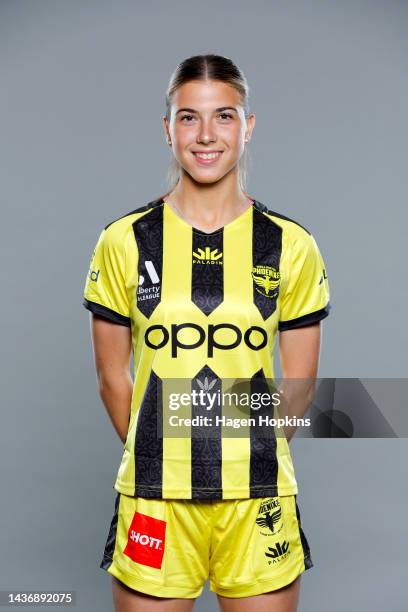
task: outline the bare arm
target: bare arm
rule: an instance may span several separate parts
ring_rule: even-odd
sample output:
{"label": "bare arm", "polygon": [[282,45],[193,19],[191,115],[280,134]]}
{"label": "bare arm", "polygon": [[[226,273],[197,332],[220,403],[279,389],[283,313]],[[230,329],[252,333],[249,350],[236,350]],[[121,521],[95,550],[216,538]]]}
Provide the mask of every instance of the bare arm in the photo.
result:
{"label": "bare arm", "polygon": [[95,364],[100,396],[106,408],[111,421],[123,444],[125,443],[128,430],[133,383],[130,373],[130,362],[132,347],[130,328],[125,326],[114,323],[90,313],[90,322]]}
{"label": "bare arm", "polygon": [[[280,360],[282,376],[282,383],[280,387],[282,399],[279,409],[280,416],[296,417],[302,418],[315,393],[315,381],[318,371],[321,336],[321,322],[312,325],[295,329],[280,332],[279,341]],[[293,437],[296,427],[288,427],[283,429],[288,441]]]}

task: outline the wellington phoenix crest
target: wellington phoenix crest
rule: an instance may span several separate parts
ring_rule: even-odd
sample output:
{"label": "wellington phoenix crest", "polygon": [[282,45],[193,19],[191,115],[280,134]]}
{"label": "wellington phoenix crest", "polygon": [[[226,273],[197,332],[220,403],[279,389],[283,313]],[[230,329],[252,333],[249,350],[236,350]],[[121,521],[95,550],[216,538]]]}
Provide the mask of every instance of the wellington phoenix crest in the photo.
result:
{"label": "wellington phoenix crest", "polygon": [[280,532],[283,526],[282,514],[282,510],[278,496],[273,498],[266,499],[261,502],[256,520],[256,524],[260,527],[260,533],[263,535],[275,535]]}
{"label": "wellington phoenix crest", "polygon": [[255,285],[255,289],[264,296],[268,298],[276,298],[279,292],[280,278],[280,272],[268,265],[258,265],[254,267],[253,266],[252,275]]}

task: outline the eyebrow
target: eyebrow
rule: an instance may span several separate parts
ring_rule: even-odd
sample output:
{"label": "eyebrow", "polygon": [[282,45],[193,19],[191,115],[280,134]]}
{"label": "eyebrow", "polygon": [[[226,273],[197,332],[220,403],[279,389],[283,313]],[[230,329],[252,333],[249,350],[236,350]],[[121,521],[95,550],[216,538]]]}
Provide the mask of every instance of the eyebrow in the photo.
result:
{"label": "eyebrow", "polygon": [[[227,110],[232,110],[236,112],[237,112],[237,109],[235,107],[227,106],[223,106],[225,107],[220,107],[216,109],[215,108],[215,112],[221,112]],[[179,113],[184,111],[185,112],[195,113],[199,112],[194,109],[190,108],[181,108],[176,112],[176,116]]]}

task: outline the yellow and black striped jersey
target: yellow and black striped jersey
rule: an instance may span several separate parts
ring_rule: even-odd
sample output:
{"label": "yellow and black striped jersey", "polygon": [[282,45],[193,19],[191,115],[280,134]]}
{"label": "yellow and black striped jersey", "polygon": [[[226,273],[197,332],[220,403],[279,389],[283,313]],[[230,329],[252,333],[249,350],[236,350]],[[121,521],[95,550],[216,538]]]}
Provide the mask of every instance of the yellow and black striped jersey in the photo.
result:
{"label": "yellow and black striped jersey", "polygon": [[238,218],[210,234],[194,228],[177,215],[166,201],[162,197],[108,224],[102,231],[93,253],[84,291],[84,306],[92,312],[131,329],[134,360],[134,383],[127,437],[114,488],[125,495],[152,498],[225,499],[291,495],[298,491],[288,444],[284,437],[274,436],[262,441],[250,435],[240,438],[222,436],[222,429],[208,441],[195,437],[168,437],[158,435],[157,424],[163,416],[161,402],[164,381],[174,379],[208,382],[236,379],[258,380],[274,378],[273,355],[277,331],[289,330],[320,321],[329,314],[329,287],[324,263],[314,237],[297,222],[270,210],[256,199]]}

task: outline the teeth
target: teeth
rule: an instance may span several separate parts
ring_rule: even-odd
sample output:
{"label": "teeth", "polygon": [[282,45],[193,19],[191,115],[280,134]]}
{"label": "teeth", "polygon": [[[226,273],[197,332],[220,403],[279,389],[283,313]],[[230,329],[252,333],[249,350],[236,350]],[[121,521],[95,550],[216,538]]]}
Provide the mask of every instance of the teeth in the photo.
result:
{"label": "teeth", "polygon": [[207,153],[209,154],[203,153],[195,153],[196,156],[202,159],[214,159],[220,155],[220,153],[216,152],[218,153]]}

